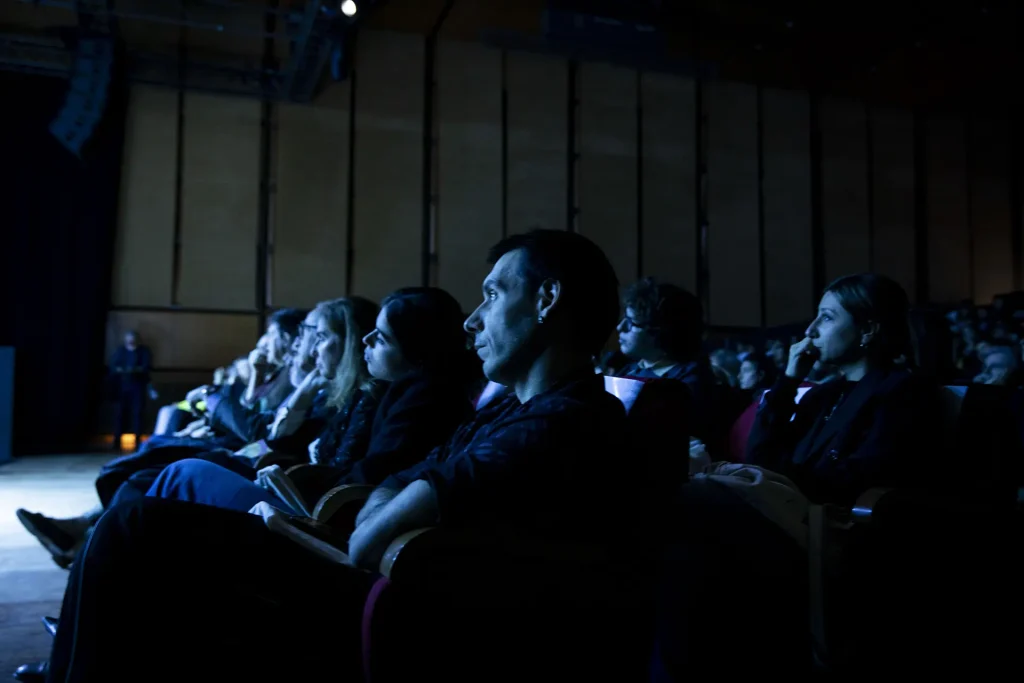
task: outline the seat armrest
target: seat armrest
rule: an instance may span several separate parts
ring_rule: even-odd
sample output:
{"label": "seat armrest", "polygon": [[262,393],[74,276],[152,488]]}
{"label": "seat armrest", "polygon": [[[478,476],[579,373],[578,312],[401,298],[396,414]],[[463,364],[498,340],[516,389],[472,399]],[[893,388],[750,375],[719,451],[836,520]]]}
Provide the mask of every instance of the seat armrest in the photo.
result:
{"label": "seat armrest", "polygon": [[367,485],[343,485],[331,489],[321,497],[313,511],[313,518],[319,522],[329,524],[331,520],[342,508],[355,503],[363,504],[368,499],[375,487]]}
{"label": "seat armrest", "polygon": [[379,567],[379,571],[382,576],[390,579],[392,576],[392,572],[400,554],[406,547],[422,535],[431,533],[436,531],[436,527],[425,527],[402,534],[395,539],[390,543],[383,556]]}
{"label": "seat armrest", "polygon": [[859,496],[850,512],[851,521],[862,523],[866,523],[871,522],[874,513],[883,497],[884,497],[895,489],[889,488],[876,487],[868,490]]}

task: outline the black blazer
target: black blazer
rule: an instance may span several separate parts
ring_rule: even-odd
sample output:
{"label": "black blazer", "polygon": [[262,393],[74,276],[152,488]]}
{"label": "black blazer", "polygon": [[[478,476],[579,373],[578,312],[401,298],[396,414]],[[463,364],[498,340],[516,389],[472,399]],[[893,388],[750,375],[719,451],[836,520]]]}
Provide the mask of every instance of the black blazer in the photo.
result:
{"label": "black blazer", "polygon": [[942,417],[937,386],[921,376],[905,370],[891,369],[870,371],[860,382],[832,381],[811,389],[797,406],[795,397],[799,382],[783,376],[762,399],[747,443],[747,462],[778,472],[792,479],[813,502],[851,506],[866,489],[878,486],[925,485],[930,471],[938,466],[940,449],[938,424]]}

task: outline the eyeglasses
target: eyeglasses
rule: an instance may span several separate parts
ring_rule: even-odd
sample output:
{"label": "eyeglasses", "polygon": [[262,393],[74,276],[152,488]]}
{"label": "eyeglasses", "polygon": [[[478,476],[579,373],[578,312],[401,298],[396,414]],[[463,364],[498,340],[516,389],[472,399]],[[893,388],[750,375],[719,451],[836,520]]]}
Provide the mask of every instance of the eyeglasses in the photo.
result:
{"label": "eyeglasses", "polygon": [[300,334],[307,333],[315,333],[317,329],[315,326],[302,322],[299,327]]}

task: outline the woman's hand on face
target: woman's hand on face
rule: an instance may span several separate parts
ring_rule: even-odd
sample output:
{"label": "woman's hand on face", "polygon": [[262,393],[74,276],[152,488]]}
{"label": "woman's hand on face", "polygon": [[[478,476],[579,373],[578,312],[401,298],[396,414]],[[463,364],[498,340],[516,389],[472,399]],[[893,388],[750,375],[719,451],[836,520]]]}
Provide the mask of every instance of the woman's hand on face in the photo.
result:
{"label": "woman's hand on face", "polygon": [[794,379],[803,380],[809,373],[820,356],[819,350],[814,347],[810,338],[805,338],[790,346],[787,368],[785,373],[787,377]]}

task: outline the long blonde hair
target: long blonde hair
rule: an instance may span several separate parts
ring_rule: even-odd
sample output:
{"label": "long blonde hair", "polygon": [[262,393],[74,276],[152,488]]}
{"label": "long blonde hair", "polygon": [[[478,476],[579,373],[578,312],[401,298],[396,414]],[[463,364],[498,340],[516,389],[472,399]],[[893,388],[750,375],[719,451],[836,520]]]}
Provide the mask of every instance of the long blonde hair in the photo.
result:
{"label": "long blonde hair", "polygon": [[332,300],[318,304],[317,311],[324,321],[330,331],[339,337],[342,348],[342,356],[334,377],[327,388],[327,406],[337,409],[344,407],[357,391],[365,386],[370,378],[364,361],[362,338],[374,329],[379,308],[376,304],[360,297],[351,297]]}

